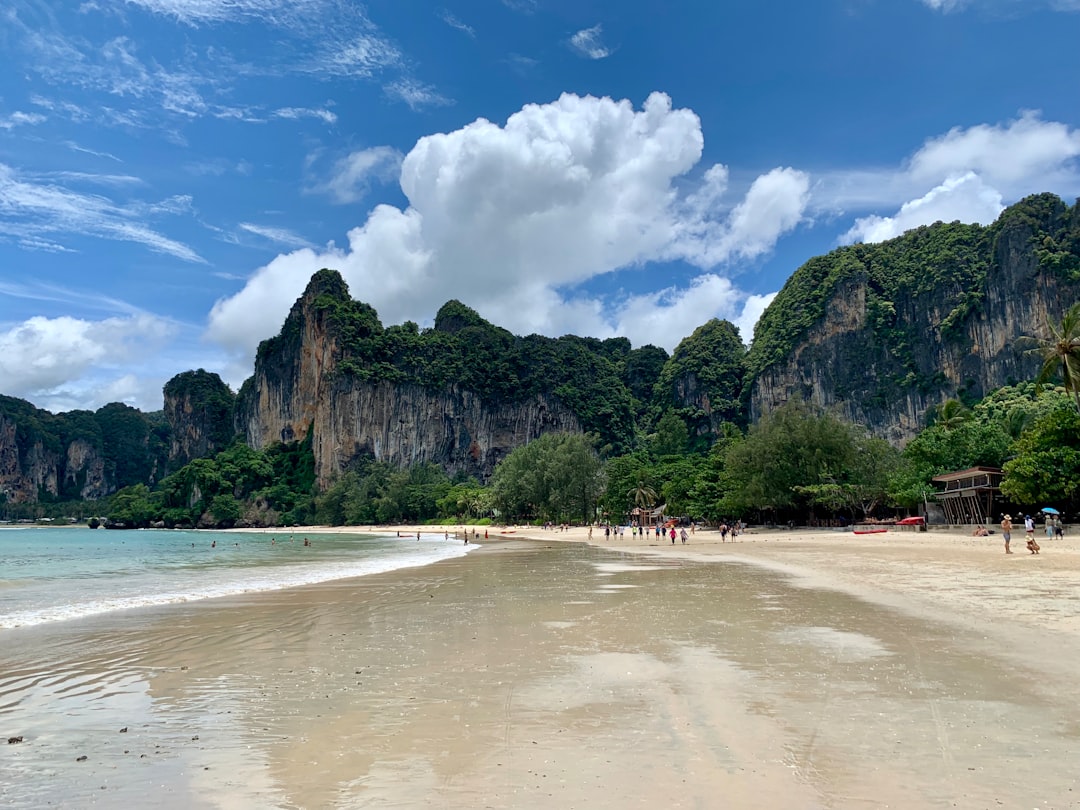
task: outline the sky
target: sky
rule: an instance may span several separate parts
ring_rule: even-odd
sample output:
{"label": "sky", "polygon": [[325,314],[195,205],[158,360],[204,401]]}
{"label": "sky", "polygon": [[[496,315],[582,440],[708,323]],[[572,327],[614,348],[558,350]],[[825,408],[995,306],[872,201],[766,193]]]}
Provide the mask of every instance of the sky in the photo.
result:
{"label": "sky", "polygon": [[514,334],[621,336],[668,350],[712,317],[731,319],[748,343],[759,315],[791,274],[808,259],[855,241],[877,242],[936,220],[991,223],[1005,206],[1031,193],[1053,191],[1071,203],[1080,193],[1080,0],[417,0],[6,0],[0,7],[0,392],[57,412],[124,402],[146,411],[161,409],[163,383],[181,371],[205,367],[236,388],[251,374],[258,341],[274,336],[315,270],[339,269],[355,297],[374,306],[386,326],[410,320],[429,327],[442,303],[456,298]]}

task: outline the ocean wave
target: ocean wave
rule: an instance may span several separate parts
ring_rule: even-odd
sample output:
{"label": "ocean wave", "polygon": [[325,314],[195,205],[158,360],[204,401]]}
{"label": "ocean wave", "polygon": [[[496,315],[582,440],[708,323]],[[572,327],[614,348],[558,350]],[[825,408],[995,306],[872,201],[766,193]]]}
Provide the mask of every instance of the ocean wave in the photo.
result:
{"label": "ocean wave", "polygon": [[125,586],[120,582],[110,593],[64,603],[17,607],[0,615],[0,630],[87,618],[116,611],[185,603],[237,595],[264,592],[372,575],[408,568],[420,567],[444,560],[460,557],[476,547],[440,544],[426,545],[382,556],[301,564],[278,567],[223,569],[217,572],[202,571],[189,582],[164,581],[150,577],[142,582],[140,587],[127,593],[120,592]]}

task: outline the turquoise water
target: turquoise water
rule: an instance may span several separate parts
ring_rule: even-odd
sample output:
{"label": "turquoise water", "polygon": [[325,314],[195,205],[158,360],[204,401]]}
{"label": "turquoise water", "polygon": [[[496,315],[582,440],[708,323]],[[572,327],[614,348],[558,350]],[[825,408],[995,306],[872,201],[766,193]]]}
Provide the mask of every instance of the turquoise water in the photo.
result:
{"label": "turquoise water", "polygon": [[[137,607],[186,602],[229,595],[273,590],[418,566],[465,554],[470,547],[444,537],[443,532],[402,537],[383,534],[304,534],[302,530],[274,534],[152,530],[127,531],[81,528],[0,528],[0,630],[68,620]],[[305,537],[313,544],[304,547]]]}

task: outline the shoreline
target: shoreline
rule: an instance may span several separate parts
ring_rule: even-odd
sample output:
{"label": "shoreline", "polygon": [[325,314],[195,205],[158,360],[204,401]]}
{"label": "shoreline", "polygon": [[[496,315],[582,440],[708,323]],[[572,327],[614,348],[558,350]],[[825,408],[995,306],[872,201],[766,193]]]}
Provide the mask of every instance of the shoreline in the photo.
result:
{"label": "shoreline", "polygon": [[[1004,555],[999,539],[901,532],[861,537],[830,531],[752,530],[731,543],[702,530],[679,542],[588,540],[586,528],[564,532],[528,527],[478,528],[477,552],[414,568],[57,626],[11,637],[8,730],[27,740],[0,750],[0,761],[17,778],[0,792],[15,807],[136,803],[151,789],[159,808],[421,806],[476,808],[716,806],[825,808],[1038,806],[1046,809],[1071,807],[1080,787],[1073,763],[1080,722],[1078,615],[1080,548],[1070,539],[1045,542],[1041,556]],[[462,527],[299,527],[294,540],[326,534],[453,534]]]}

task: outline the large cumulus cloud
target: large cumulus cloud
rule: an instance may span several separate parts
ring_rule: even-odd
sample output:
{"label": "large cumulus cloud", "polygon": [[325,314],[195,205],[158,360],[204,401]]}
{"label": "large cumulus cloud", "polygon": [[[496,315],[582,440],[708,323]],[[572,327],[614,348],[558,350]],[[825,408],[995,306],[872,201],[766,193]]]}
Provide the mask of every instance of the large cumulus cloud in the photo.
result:
{"label": "large cumulus cloud", "polygon": [[[208,337],[237,352],[250,352],[259,340],[274,334],[314,270],[328,266],[342,271],[355,297],[374,304],[385,322],[428,319],[444,301],[457,297],[516,332],[624,334],[636,342],[675,343],[710,316],[740,318],[749,297],[710,270],[727,261],[760,255],[800,222],[808,199],[808,175],[782,167],[759,177],[742,196],[729,194],[727,168],[715,165],[694,176],[704,150],[700,121],[691,110],[673,108],[668,96],[654,92],[638,110],[628,101],[565,94],[551,104],[527,105],[501,125],[480,118],[459,130],[422,137],[401,162],[400,182],[408,207],[376,206],[363,224],[348,232],[347,246],[285,253],[257,270],[238,293],[217,302],[210,315]],[[650,262],[681,261],[702,269],[701,276],[675,289],[664,275],[649,292],[600,298],[580,291],[589,280],[627,267],[650,273]],[[648,319],[624,318],[638,308],[649,311]],[[655,319],[663,328],[637,326]]]}
{"label": "large cumulus cloud", "polygon": [[945,220],[986,224],[995,220],[1006,204],[1034,192],[1053,191],[1067,197],[1080,191],[1080,131],[1060,122],[1043,120],[1038,113],[1029,111],[1008,122],[953,128],[941,136],[930,138],[897,170],[840,171],[823,176],[814,190],[818,207],[853,210],[900,205],[891,215],[873,214],[860,218],[839,240],[844,243],[856,241],[876,242],[889,239],[915,227]]}

